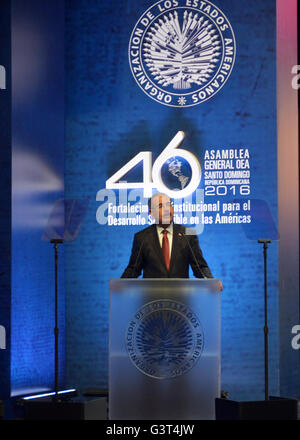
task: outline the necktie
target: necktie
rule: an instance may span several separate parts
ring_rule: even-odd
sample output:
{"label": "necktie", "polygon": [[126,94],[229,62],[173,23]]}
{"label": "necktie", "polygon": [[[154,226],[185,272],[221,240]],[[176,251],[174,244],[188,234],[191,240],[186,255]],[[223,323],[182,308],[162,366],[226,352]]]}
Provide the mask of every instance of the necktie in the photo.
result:
{"label": "necktie", "polygon": [[163,236],[162,245],[162,250],[167,270],[169,270],[170,263],[169,250],[169,241],[167,236],[168,232],[165,228],[162,232]]}

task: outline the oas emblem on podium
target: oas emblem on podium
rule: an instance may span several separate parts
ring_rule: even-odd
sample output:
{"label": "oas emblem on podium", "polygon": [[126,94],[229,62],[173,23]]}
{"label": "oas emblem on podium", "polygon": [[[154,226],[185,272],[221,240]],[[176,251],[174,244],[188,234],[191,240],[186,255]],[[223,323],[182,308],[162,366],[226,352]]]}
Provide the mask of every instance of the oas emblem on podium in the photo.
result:
{"label": "oas emblem on podium", "polygon": [[147,303],[138,310],[130,321],[126,330],[125,341],[128,354],[131,361],[136,368],[142,373],[156,379],[168,379],[178,377],[192,369],[199,359],[202,353],[204,342],[204,338],[203,329],[200,321],[194,312],[187,306],[179,302],[167,299],[162,299]]}

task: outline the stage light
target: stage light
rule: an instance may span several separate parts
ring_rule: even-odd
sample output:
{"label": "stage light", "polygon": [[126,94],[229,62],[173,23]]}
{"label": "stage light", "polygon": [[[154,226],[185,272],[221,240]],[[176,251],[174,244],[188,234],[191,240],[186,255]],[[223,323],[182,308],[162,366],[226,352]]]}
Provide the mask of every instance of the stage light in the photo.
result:
{"label": "stage light", "polygon": [[[51,392],[47,393],[42,393],[29,396],[24,397],[20,400],[25,400],[25,401],[34,399],[38,398],[47,397],[55,395],[55,392]],[[75,393],[76,391],[76,389],[72,389],[74,388],[65,390],[58,391],[59,396],[60,395],[62,394]]]}

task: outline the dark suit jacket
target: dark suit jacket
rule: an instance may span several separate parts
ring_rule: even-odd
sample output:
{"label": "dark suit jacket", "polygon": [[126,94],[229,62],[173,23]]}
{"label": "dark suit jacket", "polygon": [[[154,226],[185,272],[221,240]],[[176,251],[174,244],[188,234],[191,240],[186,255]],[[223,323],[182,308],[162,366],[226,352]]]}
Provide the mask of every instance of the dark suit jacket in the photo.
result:
{"label": "dark suit jacket", "polygon": [[173,224],[173,239],[170,266],[169,271],[167,270],[157,234],[156,225],[153,225],[135,234],[129,263],[121,278],[137,278],[143,270],[143,278],[189,278],[189,265],[191,265],[195,277],[200,278],[212,278],[213,276],[202,254],[199,244],[197,235],[185,235],[185,228],[180,225]]}

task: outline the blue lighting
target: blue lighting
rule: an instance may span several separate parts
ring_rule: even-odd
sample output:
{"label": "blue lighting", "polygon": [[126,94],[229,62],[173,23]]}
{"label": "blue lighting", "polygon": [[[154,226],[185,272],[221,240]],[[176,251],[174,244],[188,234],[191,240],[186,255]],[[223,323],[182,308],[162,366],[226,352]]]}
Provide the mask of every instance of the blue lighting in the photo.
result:
{"label": "blue lighting", "polygon": [[[28,396],[22,398],[22,400],[29,400],[43,397],[47,397],[55,395],[55,392],[51,392],[47,393],[44,393]],[[58,391],[58,394],[63,394],[72,393],[76,391],[76,389],[68,389],[66,390]]]}

